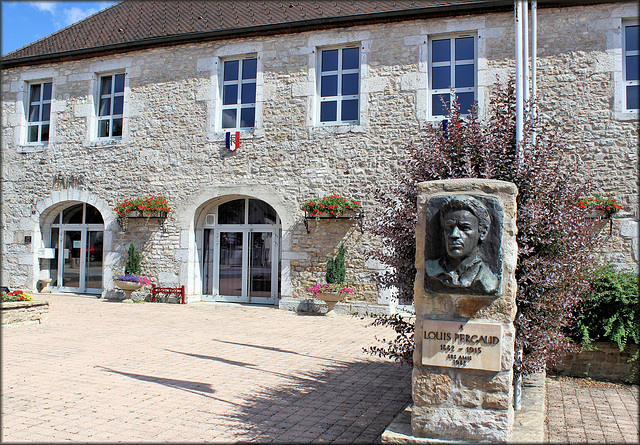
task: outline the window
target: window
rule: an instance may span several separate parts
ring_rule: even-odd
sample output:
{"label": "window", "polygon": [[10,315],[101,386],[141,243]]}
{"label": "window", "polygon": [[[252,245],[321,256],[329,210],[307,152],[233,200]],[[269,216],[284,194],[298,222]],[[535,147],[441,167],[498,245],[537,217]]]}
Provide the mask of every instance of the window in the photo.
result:
{"label": "window", "polygon": [[319,80],[320,102],[319,119],[321,124],[339,123],[348,124],[357,124],[359,120],[359,89],[360,67],[359,47],[350,47],[348,48],[322,50],[320,63],[321,73]]}
{"label": "window", "polygon": [[[462,36],[452,38],[434,39],[430,40],[430,65],[429,69],[431,104],[431,116],[445,116],[449,105],[451,89],[457,96],[461,114],[468,114],[476,97],[476,85],[475,36]],[[442,103],[441,96],[444,100],[446,105]]]}
{"label": "window", "polygon": [[631,111],[640,109],[639,102],[639,94],[640,90],[639,75],[639,65],[640,61],[638,23],[634,24],[627,24],[624,26],[623,43],[623,65],[625,92],[625,110]]}
{"label": "window", "polygon": [[250,130],[254,128],[255,124],[256,94],[257,62],[257,58],[248,58],[237,60],[225,60],[223,66],[222,103],[222,128],[232,130]]}
{"label": "window", "polygon": [[98,111],[98,138],[118,138],[122,137],[123,125],[123,113],[124,97],[125,75],[123,72],[118,74],[105,75],[100,77],[100,91]]}
{"label": "window", "polygon": [[29,89],[28,118],[27,142],[32,143],[44,143],[49,141],[50,117],[52,89],[52,82],[30,84]]}

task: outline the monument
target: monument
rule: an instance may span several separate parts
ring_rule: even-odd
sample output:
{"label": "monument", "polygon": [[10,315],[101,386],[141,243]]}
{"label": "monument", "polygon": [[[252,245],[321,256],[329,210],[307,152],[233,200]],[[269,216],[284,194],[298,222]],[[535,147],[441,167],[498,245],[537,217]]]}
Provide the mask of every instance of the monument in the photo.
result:
{"label": "monument", "polygon": [[418,185],[418,219],[416,229],[416,278],[414,292],[416,315],[414,365],[412,380],[412,398],[411,429],[415,438],[463,442],[509,442],[514,419],[512,376],[514,356],[514,320],[516,312],[516,288],[515,271],[517,258],[516,227],[516,203],[517,189],[514,184],[497,180],[462,179],[425,182]]}

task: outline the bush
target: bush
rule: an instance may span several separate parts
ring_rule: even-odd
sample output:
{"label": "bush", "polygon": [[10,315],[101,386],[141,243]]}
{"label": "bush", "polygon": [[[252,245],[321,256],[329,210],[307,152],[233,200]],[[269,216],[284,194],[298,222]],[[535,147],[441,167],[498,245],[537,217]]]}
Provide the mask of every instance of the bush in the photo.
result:
{"label": "bush", "polygon": [[344,284],[346,275],[345,261],[345,257],[346,249],[343,243],[341,243],[336,256],[334,258],[330,258],[327,262],[326,278],[327,284]]}
{"label": "bush", "polygon": [[128,250],[128,260],[125,266],[125,275],[141,275],[141,258],[140,254],[136,249],[134,243],[131,243]]}
{"label": "bush", "polygon": [[529,142],[532,131],[536,128],[536,143],[527,142],[517,148],[515,138],[515,105],[514,82],[511,78],[506,85],[496,83],[492,91],[486,119],[479,120],[474,107],[468,117],[461,118],[458,103],[452,100],[446,131],[439,125],[425,125],[424,143],[408,146],[408,158],[395,173],[397,185],[389,190],[374,190],[374,195],[381,205],[371,206],[379,211],[367,220],[367,229],[383,239],[383,249],[369,252],[369,256],[390,267],[388,272],[375,277],[381,287],[396,286],[400,300],[412,301],[415,275],[415,231],[417,204],[417,182],[459,178],[482,178],[503,180],[515,183],[518,188],[517,240],[518,248],[518,262],[516,270],[517,290],[516,348],[522,348],[524,357],[514,365],[514,372],[526,374],[543,369],[559,360],[568,352],[577,350],[577,346],[565,336],[565,328],[573,322],[573,310],[587,287],[586,272],[592,261],[590,257],[596,238],[593,228],[596,222],[587,218],[586,212],[575,205],[582,197],[590,194],[587,184],[577,184],[569,171],[557,167],[564,161],[558,158],[566,150],[557,142],[562,140],[555,127],[538,128],[529,116],[525,125],[524,140]]}
{"label": "bush", "polygon": [[638,345],[640,338],[640,311],[638,307],[639,301],[638,276],[634,273],[618,270],[613,264],[594,269],[590,278],[590,288],[585,295],[585,299],[579,307],[577,321],[573,335],[577,340],[581,341],[584,348],[591,349],[593,341],[606,341],[615,342],[622,352],[629,341]]}

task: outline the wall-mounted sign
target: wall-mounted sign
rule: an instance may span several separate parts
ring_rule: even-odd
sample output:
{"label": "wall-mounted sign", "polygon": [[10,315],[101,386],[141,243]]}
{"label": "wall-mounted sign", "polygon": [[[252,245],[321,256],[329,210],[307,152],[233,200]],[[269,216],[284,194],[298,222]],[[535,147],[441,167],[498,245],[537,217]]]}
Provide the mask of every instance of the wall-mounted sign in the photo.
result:
{"label": "wall-mounted sign", "polygon": [[51,259],[55,258],[55,249],[53,248],[38,248],[37,251],[37,257],[40,258],[46,258]]}
{"label": "wall-mounted sign", "polygon": [[66,175],[59,172],[53,179],[52,186],[52,190],[77,189],[82,190],[84,186],[85,178],[83,174],[77,175]]}
{"label": "wall-mounted sign", "polygon": [[496,371],[501,371],[502,325],[498,323],[445,321],[437,320],[425,320],[423,324],[422,353],[422,365]]}

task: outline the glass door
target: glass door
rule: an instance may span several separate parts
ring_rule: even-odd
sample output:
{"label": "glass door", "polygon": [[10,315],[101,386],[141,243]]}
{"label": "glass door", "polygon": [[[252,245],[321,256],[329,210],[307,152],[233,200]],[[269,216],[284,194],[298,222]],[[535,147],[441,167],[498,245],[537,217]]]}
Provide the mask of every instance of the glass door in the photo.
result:
{"label": "glass door", "polygon": [[102,291],[104,223],[99,211],[94,207],[88,204],[74,204],[65,208],[55,216],[51,224],[49,244],[55,251],[55,258],[49,262],[49,270],[52,281],[50,285],[54,291],[71,292],[98,294]]}
{"label": "glass door", "polygon": [[85,262],[85,278],[84,283],[88,292],[100,292],[102,288],[103,242],[103,231],[87,230],[86,237],[87,241],[85,255],[84,254]]}
{"label": "glass door", "polygon": [[[274,289],[274,276],[277,278],[277,271],[273,271],[274,261],[273,254],[278,250],[274,250],[274,232],[249,232],[249,265],[248,269],[249,287],[248,291],[251,302],[260,303],[270,303],[275,295],[277,295],[277,287]],[[275,285],[277,286],[277,279]]]}
{"label": "glass door", "polygon": [[218,293],[220,297],[220,301],[230,301],[243,302],[247,301],[244,286],[243,273],[245,261],[243,245],[244,233],[241,231],[237,232],[219,232],[219,254]]}
{"label": "glass door", "polygon": [[83,290],[80,283],[84,281],[84,276],[83,239],[83,230],[63,230],[62,235],[62,242],[63,254],[59,260],[61,263],[59,267],[59,275],[61,279],[60,283],[62,290],[79,292]]}
{"label": "glass door", "polygon": [[281,228],[277,214],[273,208],[266,203],[250,198],[240,198],[220,204],[217,209],[217,213],[207,215],[207,221],[203,229],[202,250],[202,299],[207,300],[246,303],[273,304],[279,297],[280,255],[279,241]]}

